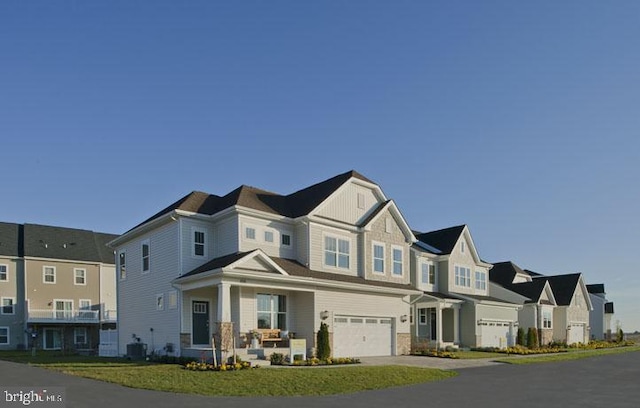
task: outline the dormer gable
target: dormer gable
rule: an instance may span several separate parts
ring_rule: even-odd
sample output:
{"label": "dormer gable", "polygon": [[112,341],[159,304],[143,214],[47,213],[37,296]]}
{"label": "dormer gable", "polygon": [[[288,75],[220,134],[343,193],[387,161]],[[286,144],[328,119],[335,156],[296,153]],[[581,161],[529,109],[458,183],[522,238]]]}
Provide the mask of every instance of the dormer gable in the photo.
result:
{"label": "dormer gable", "polygon": [[491,264],[483,261],[479,255],[469,229],[466,224],[430,232],[416,234],[416,238],[422,242],[441,251],[442,255],[457,253],[469,255],[477,265],[491,267]]}
{"label": "dormer gable", "polygon": [[412,231],[393,200],[387,200],[386,202],[379,204],[377,208],[372,211],[362,222],[359,226],[365,231],[371,231],[374,224],[383,219],[384,219],[386,232],[390,233],[394,225],[401,230],[405,238],[405,242],[411,244],[417,241],[417,240]]}

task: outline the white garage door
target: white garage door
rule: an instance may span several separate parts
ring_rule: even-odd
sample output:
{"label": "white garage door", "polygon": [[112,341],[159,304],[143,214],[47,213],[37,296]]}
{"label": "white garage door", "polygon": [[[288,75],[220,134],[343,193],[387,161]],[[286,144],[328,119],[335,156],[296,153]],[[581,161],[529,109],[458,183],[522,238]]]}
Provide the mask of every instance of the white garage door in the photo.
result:
{"label": "white garage door", "polygon": [[584,342],[584,337],[585,333],[584,330],[584,325],[582,324],[571,324],[570,327],[568,335],[567,343],[569,344],[580,343]]}
{"label": "white garage door", "polygon": [[480,325],[480,330],[481,342],[480,347],[489,347],[504,348],[508,346],[508,340],[510,337],[510,324],[507,322],[482,322]]}
{"label": "white garage door", "polygon": [[340,357],[388,356],[392,354],[392,320],[389,318],[379,318],[356,316],[336,316],[334,319],[333,336],[333,357]]}

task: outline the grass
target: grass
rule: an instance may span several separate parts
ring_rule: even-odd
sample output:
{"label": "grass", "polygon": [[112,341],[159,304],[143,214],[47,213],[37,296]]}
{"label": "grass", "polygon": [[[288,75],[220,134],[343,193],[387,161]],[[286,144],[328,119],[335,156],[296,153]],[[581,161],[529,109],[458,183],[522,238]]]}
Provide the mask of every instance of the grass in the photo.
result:
{"label": "grass", "polygon": [[585,350],[581,350],[577,349],[570,352],[547,354],[535,356],[521,357],[514,358],[514,357],[498,359],[494,361],[511,364],[531,364],[549,362],[567,361],[593,357],[604,355],[619,354],[623,353],[640,351],[640,346],[631,346],[627,347],[623,347],[607,349]]}
{"label": "grass", "polygon": [[217,396],[316,396],[349,393],[422,383],[447,379],[456,376],[455,372],[435,369],[400,366],[348,366],[313,368],[309,367],[291,368],[264,368],[227,372],[204,372],[184,370],[180,365],[154,364],[107,358],[74,356],[63,356],[39,352],[35,359],[28,353],[9,353],[1,352],[0,359],[31,364],[69,374],[118,384],[129,387],[171,392]]}

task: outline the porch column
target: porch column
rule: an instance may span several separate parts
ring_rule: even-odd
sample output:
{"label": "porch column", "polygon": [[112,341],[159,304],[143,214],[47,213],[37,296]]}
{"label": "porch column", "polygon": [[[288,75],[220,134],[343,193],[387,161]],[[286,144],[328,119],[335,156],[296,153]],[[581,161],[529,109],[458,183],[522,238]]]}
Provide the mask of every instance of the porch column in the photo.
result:
{"label": "porch column", "polygon": [[218,292],[217,315],[217,322],[231,322],[231,304],[230,283],[219,283],[218,286]]}
{"label": "porch column", "polygon": [[453,328],[454,344],[460,344],[459,331],[459,318],[460,306],[458,305],[453,305]]}
{"label": "porch column", "polygon": [[440,303],[438,303],[436,309],[437,313],[436,326],[437,330],[436,337],[438,348],[442,347],[443,345],[443,339],[442,318],[442,309]]}

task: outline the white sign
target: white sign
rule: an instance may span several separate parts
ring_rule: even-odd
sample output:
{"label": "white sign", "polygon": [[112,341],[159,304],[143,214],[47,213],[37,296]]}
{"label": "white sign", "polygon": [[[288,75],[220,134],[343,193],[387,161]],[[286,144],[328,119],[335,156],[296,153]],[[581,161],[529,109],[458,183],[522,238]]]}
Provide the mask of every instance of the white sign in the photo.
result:
{"label": "white sign", "polygon": [[302,360],[302,361],[306,360],[306,339],[290,339],[290,351],[289,355],[290,355],[291,362],[295,362],[297,360]]}

